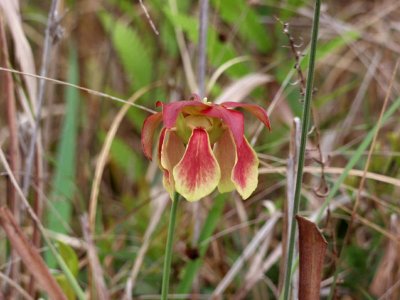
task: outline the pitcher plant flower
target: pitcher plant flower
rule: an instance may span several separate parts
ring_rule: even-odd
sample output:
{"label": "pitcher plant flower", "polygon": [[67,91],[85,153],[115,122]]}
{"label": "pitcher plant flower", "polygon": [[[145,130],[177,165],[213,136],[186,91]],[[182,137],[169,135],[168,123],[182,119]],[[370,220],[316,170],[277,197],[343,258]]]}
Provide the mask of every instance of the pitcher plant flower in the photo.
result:
{"label": "pitcher plant flower", "polygon": [[153,137],[158,126],[162,121],[163,125],[159,138],[158,147],[158,164],[163,173],[163,182],[164,186],[171,196],[176,191],[189,201],[196,201],[208,195],[217,187],[220,193],[230,192],[236,189],[243,199],[247,199],[256,189],[258,182],[258,167],[259,163],[256,153],[249,143],[244,135],[244,115],[234,108],[242,108],[251,113],[270,129],[270,122],[265,110],[259,105],[234,102],[225,102],[221,104],[215,104],[201,101],[198,95],[193,95],[191,99],[169,103],[156,102],[157,107],[161,106],[162,111],[149,116],[144,122],[141,137],[143,150],[146,157],[151,160],[153,147]]}

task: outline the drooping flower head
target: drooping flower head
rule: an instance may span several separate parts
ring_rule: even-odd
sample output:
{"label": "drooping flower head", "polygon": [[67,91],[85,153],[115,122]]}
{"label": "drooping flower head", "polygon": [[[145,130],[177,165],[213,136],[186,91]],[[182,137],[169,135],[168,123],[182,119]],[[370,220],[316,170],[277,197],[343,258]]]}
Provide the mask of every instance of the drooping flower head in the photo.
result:
{"label": "drooping flower head", "polygon": [[191,100],[179,101],[166,104],[157,101],[157,106],[162,106],[162,111],[149,116],[144,122],[142,132],[142,145],[145,156],[151,160],[152,154],[153,136],[158,126],[162,121],[163,125],[159,138],[158,149],[158,157],[159,165],[163,173],[163,185],[171,195],[176,191],[189,201],[196,201],[209,194],[217,187],[220,193],[230,192],[236,189],[243,199],[247,199],[256,189],[258,182],[258,159],[254,150],[250,145],[244,135],[244,115],[233,108],[242,108],[250,112],[270,129],[270,123],[265,110],[258,105],[234,102],[226,102],[219,105],[201,101],[197,95],[193,95]]}

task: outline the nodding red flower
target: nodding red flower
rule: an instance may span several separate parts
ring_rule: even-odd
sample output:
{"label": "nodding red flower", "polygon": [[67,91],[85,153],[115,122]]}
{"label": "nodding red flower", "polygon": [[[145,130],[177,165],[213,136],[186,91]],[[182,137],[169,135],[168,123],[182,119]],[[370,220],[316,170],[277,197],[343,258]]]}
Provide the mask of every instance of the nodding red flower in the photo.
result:
{"label": "nodding red flower", "polygon": [[256,189],[258,182],[258,166],[259,162],[256,154],[244,135],[244,118],[241,112],[234,110],[234,108],[242,108],[251,113],[270,129],[269,119],[264,109],[257,105],[234,102],[226,102],[219,105],[200,101],[199,96],[193,95],[191,100],[179,101],[166,104],[157,101],[157,106],[162,106],[162,111],[149,116],[144,122],[142,132],[142,145],[145,156],[151,160],[153,139],[154,134],[159,124],[163,122],[163,127],[159,137],[158,152],[159,165],[163,173],[163,185],[171,195],[176,191],[189,201],[196,201],[209,194],[217,187],[220,193],[230,192],[236,189],[243,199],[247,199]]}

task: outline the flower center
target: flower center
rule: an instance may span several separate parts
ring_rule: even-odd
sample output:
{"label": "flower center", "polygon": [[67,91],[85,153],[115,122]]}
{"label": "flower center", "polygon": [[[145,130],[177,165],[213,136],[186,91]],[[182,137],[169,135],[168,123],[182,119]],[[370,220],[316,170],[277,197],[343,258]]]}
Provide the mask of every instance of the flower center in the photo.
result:
{"label": "flower center", "polygon": [[223,131],[222,123],[220,119],[205,116],[201,115],[187,115],[179,114],[176,124],[176,129],[178,136],[182,139],[185,144],[187,144],[192,133],[195,128],[202,128],[206,130],[209,136],[211,144],[215,143],[221,135]]}
{"label": "flower center", "polygon": [[212,125],[212,120],[210,120],[210,118],[202,116],[196,115],[190,115],[185,117],[185,121],[187,126],[192,129],[198,128],[202,128],[207,130],[212,128],[213,123]]}

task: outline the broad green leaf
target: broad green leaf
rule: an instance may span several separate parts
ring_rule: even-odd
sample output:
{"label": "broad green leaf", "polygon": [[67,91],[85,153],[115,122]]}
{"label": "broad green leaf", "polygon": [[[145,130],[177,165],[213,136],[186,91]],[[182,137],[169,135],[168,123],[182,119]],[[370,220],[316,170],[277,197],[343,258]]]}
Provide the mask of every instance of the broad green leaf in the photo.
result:
{"label": "broad green leaf", "polygon": [[[52,185],[51,198],[50,196],[51,206],[47,213],[47,222],[49,230],[61,233],[67,233],[67,229],[65,228],[65,224],[70,224],[72,209],[72,202],[75,192],[76,160],[76,144],[78,128],[79,93],[77,89],[69,87],[65,91],[66,107],[66,111],[62,129],[55,168],[55,176]],[[75,49],[71,47],[69,62],[68,82],[75,84],[79,83],[79,77],[77,61],[77,55]],[[56,263],[52,256],[48,255],[48,262],[50,267],[55,267]]]}
{"label": "broad green leaf", "polygon": [[[71,273],[74,277],[77,277],[79,270],[79,260],[74,250],[69,246],[60,242],[57,243],[59,253],[65,262],[69,269]],[[76,299],[74,290],[63,272],[54,276],[69,300],[73,300]]]}
{"label": "broad green leaf", "polygon": [[115,49],[127,75],[132,80],[132,88],[135,90],[148,84],[151,82],[151,78],[154,65],[152,57],[153,57],[153,48],[145,44],[143,40],[137,31],[121,20],[115,18],[106,12],[100,14],[103,25],[110,36]]}

